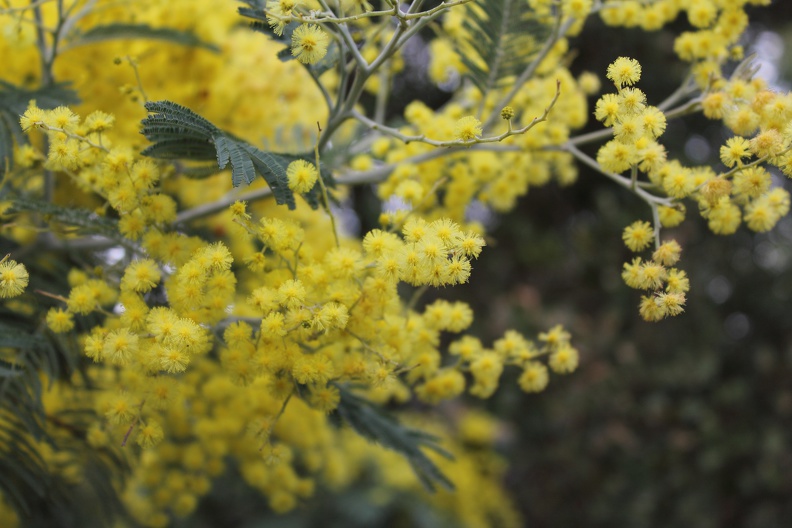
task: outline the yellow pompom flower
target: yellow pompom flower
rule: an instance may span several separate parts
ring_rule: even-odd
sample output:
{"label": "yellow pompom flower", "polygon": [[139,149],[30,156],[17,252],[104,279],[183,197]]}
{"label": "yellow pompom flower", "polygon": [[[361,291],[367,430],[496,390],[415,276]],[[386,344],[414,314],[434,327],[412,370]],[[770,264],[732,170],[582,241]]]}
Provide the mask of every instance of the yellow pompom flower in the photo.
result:
{"label": "yellow pompom flower", "polygon": [[585,18],[591,12],[593,4],[592,0],[563,0],[562,5],[562,10],[565,15],[581,19]]}
{"label": "yellow pompom flower", "polygon": [[749,143],[751,151],[759,157],[773,157],[778,155],[783,151],[786,146],[785,141],[781,133],[775,129],[772,128],[761,132],[751,139]]}
{"label": "yellow pompom flower", "polygon": [[717,14],[717,7],[709,0],[699,0],[688,7],[688,19],[691,25],[698,28],[703,28],[709,26],[714,21]]}
{"label": "yellow pompom flower", "polygon": [[674,207],[668,206],[659,206],[658,211],[661,225],[667,228],[677,227],[685,218],[685,209],[682,204],[678,204]]}
{"label": "yellow pompom flower", "polygon": [[36,105],[35,101],[31,101],[29,104],[27,109],[20,118],[20,126],[24,132],[33,127],[38,126],[44,121],[45,111]]}
{"label": "yellow pompom flower", "polygon": [[46,321],[48,326],[54,333],[64,333],[74,329],[74,323],[72,314],[59,308],[52,308],[47,312]]}
{"label": "yellow pompom flower", "polygon": [[606,126],[612,126],[619,115],[620,103],[618,96],[615,94],[605,94],[597,100],[595,107],[595,118]]}
{"label": "yellow pompom flower", "polygon": [[8,298],[15,297],[21,294],[27,286],[29,281],[29,275],[24,265],[20,264],[13,260],[9,260],[7,255],[0,263],[0,298]]}
{"label": "yellow pompom flower", "polygon": [[728,167],[733,167],[736,165],[741,165],[743,159],[751,156],[751,149],[749,141],[745,138],[739,136],[735,136],[728,139],[725,145],[721,146],[719,152],[721,161]]}
{"label": "yellow pompom flower", "polygon": [[140,293],[146,293],[156,286],[160,280],[161,274],[156,262],[150,259],[143,259],[132,262],[127,268],[121,281],[121,287],[123,290],[134,291]]}
{"label": "yellow pompom flower", "polygon": [[659,289],[667,278],[667,271],[663,266],[652,261],[649,261],[642,264],[639,271],[639,289]]}
{"label": "yellow pompom flower", "polygon": [[60,106],[50,111],[44,113],[44,122],[47,126],[60,129],[66,131],[73,131],[79,124],[80,118],[67,107],[65,106]]}
{"label": "yellow pompom flower", "polygon": [[633,259],[631,263],[624,263],[621,276],[626,285],[632,288],[640,289],[643,276],[642,275],[642,259],[639,257]]}
{"label": "yellow pompom flower", "polygon": [[630,250],[637,252],[642,250],[649,246],[654,237],[654,231],[649,222],[643,221],[636,221],[624,230],[622,237],[625,244]]}
{"label": "yellow pompom flower", "polygon": [[129,395],[125,393],[119,393],[108,403],[105,415],[107,417],[111,424],[117,425],[130,423],[136,417],[135,405]]}
{"label": "yellow pompom flower", "polygon": [[710,119],[720,119],[723,117],[726,106],[729,101],[728,96],[723,92],[713,92],[706,95],[702,101],[702,109],[705,116]]}
{"label": "yellow pompom flower", "polygon": [[291,15],[294,8],[297,6],[298,2],[291,0],[269,0],[266,4],[267,20],[276,35],[281,36],[287,21],[281,20],[281,17],[287,17]]}
{"label": "yellow pompom flower", "polygon": [[138,350],[139,339],[137,335],[125,329],[120,330],[109,333],[104,342],[102,353],[104,357],[108,358],[114,365],[128,365]]}
{"label": "yellow pompom flower", "polygon": [[335,386],[326,386],[324,387],[313,387],[310,392],[309,401],[310,405],[316,409],[326,413],[330,413],[337,408],[340,402],[340,392]]}
{"label": "yellow pompom flower", "polygon": [[150,420],[139,428],[136,441],[143,449],[153,447],[161,442],[164,436],[162,428],[157,421]]}
{"label": "yellow pompom flower", "polygon": [[714,206],[710,208],[707,214],[709,228],[716,234],[723,235],[734,234],[741,223],[741,216],[740,209],[730,201],[728,197],[722,197]]}
{"label": "yellow pompom flower", "polygon": [[732,182],[726,178],[720,177],[716,177],[705,182],[701,188],[701,194],[705,200],[706,200],[710,203],[715,203],[722,197],[727,196],[731,193],[732,187]]}
{"label": "yellow pompom flower", "polygon": [[305,64],[315,64],[326,55],[328,46],[329,36],[318,25],[312,24],[303,24],[296,29],[292,35],[292,44],[291,48],[292,54],[301,62]]}
{"label": "yellow pompom flower", "polygon": [[96,110],[87,116],[84,123],[85,126],[89,132],[102,132],[108,130],[113,127],[115,120],[114,116],[98,110]]}
{"label": "yellow pompom flower", "polygon": [[546,366],[538,362],[533,361],[528,363],[518,381],[519,384],[523,391],[531,393],[540,392],[546,388],[549,380],[548,371]]}
{"label": "yellow pompom flower", "polygon": [[638,152],[635,146],[623,143],[617,140],[611,140],[600,148],[597,153],[597,161],[604,170],[615,173],[622,173],[628,169],[638,161]]}
{"label": "yellow pompom flower", "polygon": [[689,280],[686,275],[685,271],[672,268],[668,273],[666,284],[666,291],[672,293],[684,293],[689,291]]}
{"label": "yellow pompom flower", "polygon": [[674,240],[663,242],[653,254],[652,259],[657,262],[665,266],[670,266],[676,264],[680,258],[681,248],[679,244]]}
{"label": "yellow pompom flower", "polygon": [[466,141],[472,141],[482,134],[482,124],[478,119],[472,116],[467,116],[457,120],[454,131],[454,137],[459,140]]}
{"label": "yellow pompom flower", "polygon": [[560,374],[571,373],[577,368],[579,361],[579,355],[578,350],[568,345],[564,345],[550,355],[549,362],[550,368],[556,373]]}
{"label": "yellow pompom flower", "polygon": [[642,296],[639,308],[639,313],[644,320],[650,322],[655,322],[661,320],[666,316],[666,312],[663,306],[657,302],[657,298],[653,296]]}
{"label": "yellow pompom flower", "polygon": [[318,174],[316,167],[312,164],[304,160],[297,160],[290,163],[286,172],[289,188],[296,193],[305,193],[311,190],[317,182]]}
{"label": "yellow pompom flower", "polygon": [[685,293],[677,292],[660,293],[655,299],[655,303],[659,305],[665,314],[665,315],[674,316],[678,315],[684,311],[684,305],[686,300]]}
{"label": "yellow pompom flower", "polygon": [[629,86],[639,82],[641,75],[641,66],[637,60],[626,57],[620,57],[608,66],[606,76],[620,89],[624,86]]}

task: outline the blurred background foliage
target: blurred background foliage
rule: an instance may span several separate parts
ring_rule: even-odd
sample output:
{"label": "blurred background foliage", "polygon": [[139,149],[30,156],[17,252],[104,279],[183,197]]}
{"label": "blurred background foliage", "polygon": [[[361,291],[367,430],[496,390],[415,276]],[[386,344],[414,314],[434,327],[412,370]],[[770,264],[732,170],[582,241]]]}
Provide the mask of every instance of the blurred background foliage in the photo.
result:
{"label": "blurred background foliage", "polygon": [[[792,218],[786,218],[769,234],[754,235],[743,228],[732,237],[715,237],[693,210],[681,227],[663,232],[663,238],[676,238],[684,248],[681,264],[692,280],[686,315],[652,324],[641,321],[636,309],[640,296],[620,281],[621,264],[631,258],[618,233],[635,219],[651,220],[645,204],[582,166],[578,183],[564,190],[554,185],[530,190],[513,213],[492,219],[497,225],[468,285],[442,293],[470,301],[477,316],[478,333],[490,342],[510,327],[531,334],[560,322],[568,326],[581,353],[581,368],[571,377],[556,381],[541,395],[523,395],[513,383],[504,383],[488,407],[507,424],[500,447],[510,466],[508,486],[526,522],[531,527],[588,526],[784,527],[792,520]],[[627,50],[645,66],[640,86],[655,105],[673,91],[687,72],[672,52],[673,33],[684,25],[649,34],[637,29],[614,32],[592,18],[582,34],[571,41],[572,71],[603,72],[613,59]],[[792,86],[792,3],[777,0],[769,7],[754,9],[745,43],[746,53],[756,52],[772,88],[787,91]],[[718,148],[728,136],[721,127],[699,115],[671,122],[662,140],[671,154],[686,164],[719,167]],[[792,191],[791,181],[780,176],[777,180]],[[359,201],[365,211],[367,199],[364,194]]]}
{"label": "blurred background foliage", "polygon": [[[505,448],[511,468],[509,485],[529,526],[617,526],[788,527],[792,513],[792,219],[787,218],[770,234],[754,235],[743,229],[731,237],[714,237],[693,210],[681,227],[663,232],[663,237],[677,239],[683,247],[682,267],[692,279],[686,315],[649,325],[637,316],[638,295],[623,286],[618,273],[630,255],[616,234],[634,219],[651,219],[645,205],[596,175],[581,169],[579,182],[570,188],[548,187],[529,192],[515,212],[500,218],[492,238],[498,242],[485,253],[470,286],[477,314],[490,314],[484,332],[493,337],[509,326],[530,332],[560,321],[569,325],[582,356],[581,370],[537,396],[522,395],[506,382],[492,404],[492,410],[514,427]],[[673,91],[684,73],[670,52],[671,34],[626,31],[605,39],[605,27],[593,24],[570,46],[578,52],[574,66],[600,73],[613,58],[627,49],[645,65],[641,86],[655,104]],[[745,45],[765,63],[761,71],[777,88],[787,90],[792,76],[792,4],[778,1],[771,8],[757,9]],[[685,163],[718,165],[717,148],[727,137],[718,126],[697,115],[672,122],[662,139],[671,153]]]}

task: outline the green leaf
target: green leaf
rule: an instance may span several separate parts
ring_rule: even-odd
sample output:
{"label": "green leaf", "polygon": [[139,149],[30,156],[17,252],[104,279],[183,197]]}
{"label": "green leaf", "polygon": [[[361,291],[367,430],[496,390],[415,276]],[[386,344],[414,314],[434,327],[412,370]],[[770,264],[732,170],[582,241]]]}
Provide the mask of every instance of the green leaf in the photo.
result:
{"label": "green leaf", "polygon": [[451,460],[453,456],[437,444],[438,438],[422,431],[403,426],[393,417],[369,401],[354,394],[346,388],[339,385],[340,404],[332,416],[346,423],[362,436],[403,455],[411,465],[418,478],[429,491],[435,491],[437,483],[449,490],[454,490],[454,485],[426,455],[420,448],[428,448]]}
{"label": "green leaf", "polygon": [[220,52],[219,47],[200,39],[193,32],[164,27],[156,28],[145,24],[123,23],[115,23],[96,26],[77,36],[70,45],[76,46],[111,40],[128,39],[143,39],[164,41],[187,46],[200,47],[215,52]]}
{"label": "green leaf", "polygon": [[172,138],[174,139],[160,140],[154,144],[147,147],[141,151],[141,154],[147,156],[158,159],[183,159],[201,161],[207,161],[215,158],[215,148],[209,143],[188,139]]}
{"label": "green leaf", "polygon": [[15,121],[25,112],[30,100],[35,100],[38,107],[44,109],[51,109],[63,105],[79,104],[80,100],[75,91],[70,88],[71,83],[54,83],[50,85],[34,89],[21,88],[5,81],[0,80],[0,109],[5,110],[15,115]]}
{"label": "green leaf", "polygon": [[460,50],[460,58],[468,70],[466,74],[482,93],[487,94],[492,90],[500,87],[511,78],[520,74],[539,52],[545,39],[550,35],[553,26],[546,20],[540,19],[525,0],[483,0],[464,6],[463,25],[468,35],[464,42],[464,51]]}
{"label": "green leaf", "polygon": [[195,179],[197,180],[206,178],[217,174],[221,171],[216,163],[213,163],[208,165],[189,165],[178,164],[176,167],[177,173],[185,176],[191,179]]}
{"label": "green leaf", "polygon": [[116,220],[100,216],[88,209],[64,207],[52,204],[45,201],[26,198],[14,198],[12,204],[6,213],[36,212],[46,216],[49,222],[55,221],[59,223],[77,228],[77,232],[83,234],[96,234],[123,241],[118,230],[118,224]]}
{"label": "green leaf", "polygon": [[[281,153],[265,152],[228,132],[224,131],[185,107],[169,101],[157,101],[144,104],[148,111],[153,113],[142,121],[141,133],[154,143],[143,150],[141,154],[162,159],[204,160],[216,159],[219,168],[224,170],[230,163],[232,171],[232,182],[235,187],[244,183],[249,184],[253,182],[257,174],[264,178],[270,188],[277,203],[287,205],[291,210],[296,207],[294,193],[289,189],[286,173],[289,164],[298,159],[312,160],[311,154],[300,155]],[[306,200],[315,210],[319,205],[318,188],[304,195]],[[321,170],[321,176],[327,187],[334,187],[334,181],[328,170]]]}
{"label": "green leaf", "polygon": [[227,139],[226,142],[229,154],[229,158],[232,168],[232,182],[235,187],[240,185],[243,181],[248,184],[253,182],[256,176],[256,171],[250,156],[240,143]]}
{"label": "green leaf", "polygon": [[196,113],[186,107],[170,101],[165,100],[163,101],[154,101],[146,102],[145,106],[148,111],[153,114],[143,119],[142,123],[145,129],[153,124],[161,123],[165,122],[179,125],[188,128],[205,137],[212,137],[210,136],[220,130],[210,122]]}
{"label": "green leaf", "polygon": [[245,151],[249,154],[253,164],[257,170],[267,182],[271,189],[278,204],[287,204],[290,209],[295,209],[294,193],[289,189],[286,173],[289,164],[296,158],[292,156],[264,152],[251,145],[244,145]]}

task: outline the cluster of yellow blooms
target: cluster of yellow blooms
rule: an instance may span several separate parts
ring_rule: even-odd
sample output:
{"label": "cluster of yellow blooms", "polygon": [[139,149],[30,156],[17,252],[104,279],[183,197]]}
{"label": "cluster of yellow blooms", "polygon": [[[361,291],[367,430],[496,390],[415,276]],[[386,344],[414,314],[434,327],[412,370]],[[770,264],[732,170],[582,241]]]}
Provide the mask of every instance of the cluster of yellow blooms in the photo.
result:
{"label": "cluster of yellow blooms", "polygon": [[[411,389],[428,402],[451,398],[465,390],[465,376],[483,376],[486,361],[473,365],[477,357],[492,353],[481,346],[451,367],[442,359],[440,332],[461,332],[472,322],[472,311],[463,303],[436,303],[420,312],[407,307],[397,294],[396,283],[444,285],[465,282],[484,243],[480,235],[449,220],[425,220],[416,215],[393,220],[388,231],[374,231],[363,241],[342,238],[340,247],[333,246],[328,217],[302,206],[290,214],[271,203],[238,204],[202,223],[214,237],[202,239],[175,228],[176,210],[220,198],[229,186],[225,173],[196,184],[175,175],[173,168],[137,155],[142,142],[136,126],[145,114],[139,103],[147,97],[169,97],[197,108],[227,130],[283,142],[277,123],[312,123],[323,118],[321,110],[306,117],[297,107],[316,108],[317,92],[274,79],[299,78],[305,73],[275,58],[277,48],[237,25],[238,17],[226,2],[172,2],[167,13],[154,5],[141,8],[139,21],[190,27],[202,38],[223,42],[223,56],[190,50],[141,43],[83,47],[83,53],[65,52],[55,65],[56,77],[81,79],[80,94],[88,101],[80,110],[63,107],[45,111],[32,102],[20,121],[32,142],[18,147],[8,183],[16,189],[40,189],[44,169],[56,173],[55,203],[88,207],[100,215],[116,217],[128,254],[120,263],[97,270],[73,269],[68,276],[69,292],[48,292],[61,301],[45,317],[49,329],[68,338],[79,327],[80,350],[95,363],[85,380],[56,385],[43,401],[48,415],[93,406],[99,419],[88,431],[87,440],[94,449],[123,449],[133,471],[120,492],[131,513],[145,525],[162,526],[191,513],[232,459],[249,485],[263,492],[274,511],[289,512],[321,486],[339,491],[374,468],[383,474],[375,491],[382,497],[408,490],[476,527],[498,518],[505,527],[520,523],[499,481],[506,467],[492,454],[482,458],[494,441],[495,421],[476,418],[470,455],[464,435],[452,445],[447,427],[429,426],[457,456],[456,462],[435,461],[456,485],[456,491],[426,495],[405,461],[330,423],[326,414],[339,404],[339,387],[346,382],[367,383],[369,399],[380,402],[410,399]],[[6,74],[11,81],[34,76],[35,41],[31,39],[12,53]],[[0,264],[2,296],[19,295],[27,284],[27,273],[22,265],[9,260]],[[288,170],[289,186],[298,193],[314,186],[319,172],[308,162],[295,162]],[[34,239],[34,220],[23,212],[5,234],[23,243]],[[120,9],[109,5],[81,23],[84,27],[120,19]],[[137,72],[112,65],[116,58],[131,53],[140,57]],[[41,454],[55,470],[65,455],[40,444]],[[572,371],[578,355],[568,351],[557,371]],[[462,378],[461,386],[448,388],[441,383],[450,370]],[[80,480],[79,460],[69,460],[69,479]],[[267,79],[255,74],[251,64],[266,65]],[[290,105],[259,105],[260,101],[289,100]],[[486,371],[491,393],[499,376]],[[226,111],[230,99],[237,101],[235,113]],[[280,149],[300,149],[303,145],[286,143]],[[45,6],[47,20],[56,15]],[[114,117],[96,108],[115,110]]]}
{"label": "cluster of yellow blooms", "polygon": [[[544,391],[551,375],[574,372],[580,359],[568,332],[559,325],[531,340],[511,329],[487,347],[477,337],[462,334],[474,321],[469,304],[439,299],[419,309],[420,296],[429,288],[464,284],[484,246],[484,228],[469,213],[474,202],[500,212],[510,210],[531,186],[574,183],[581,154],[570,135],[588,121],[587,96],[600,92],[598,76],[585,72],[575,79],[565,64],[570,42],[561,34],[538,58],[532,76],[510,93],[508,82],[486,93],[466,85],[439,111],[417,101],[408,104],[401,129],[379,124],[336,173],[337,180],[383,171],[376,191],[383,201],[398,198],[401,205],[380,214],[380,226],[357,238],[337,233],[333,216],[300,203],[294,212],[262,199],[228,200],[229,180],[227,173],[192,182],[175,166],[142,157],[139,127],[144,99],[167,98],[192,107],[231,134],[262,139],[272,151],[306,152],[315,145],[315,123],[329,122],[324,103],[349,85],[339,71],[322,72],[323,95],[300,64],[279,61],[277,45],[239,26],[236,11],[223,0],[142,2],[136,22],[192,29],[197,37],[220,44],[220,52],[141,42],[67,46],[52,67],[55,78],[75,81],[85,102],[80,108],[43,109],[33,100],[19,120],[31,143],[17,146],[4,186],[20,196],[39,196],[54,174],[53,203],[90,209],[98,217],[117,218],[120,261],[93,270],[71,269],[67,278],[69,291],[45,293],[59,302],[46,315],[47,328],[92,360],[84,378],[56,385],[43,399],[48,414],[92,407],[98,417],[87,432],[87,443],[95,449],[123,446],[133,471],[119,492],[137,521],[158,527],[191,513],[232,461],[248,485],[264,494],[275,512],[291,511],[322,486],[339,491],[373,468],[380,474],[376,493],[421,492],[408,465],[329,421],[346,389],[379,404],[421,401],[434,405],[467,394],[486,399],[495,392],[506,366],[519,370],[518,386],[529,393]],[[719,151],[728,171],[682,167],[658,142],[670,115],[651,105],[637,86],[642,69],[635,59],[619,57],[606,72],[618,91],[598,99],[593,115],[614,133],[590,164],[645,199],[655,214],[654,225],[638,220],[623,232],[624,243],[634,253],[654,248],[650,259],[636,257],[623,267],[624,282],[644,292],[639,313],[650,321],[682,313],[689,285],[685,272],[675,268],[682,249],[673,239],[660,243],[660,227],[674,227],[684,219],[683,198],[693,198],[715,234],[733,234],[743,219],[752,231],[768,231],[789,209],[789,194],[771,185],[767,163],[792,176],[792,96],[769,91],[761,81],[720,75],[723,61],[741,56],[736,39],[745,27],[744,6],[765,0],[625,1],[562,0],[559,12],[574,33],[596,9],[607,24],[655,30],[686,12],[694,31],[676,39],[677,54],[691,63],[702,95],[694,101],[707,117],[723,121],[735,134]],[[520,521],[500,483],[506,467],[492,451],[498,425],[486,415],[467,413],[461,419],[424,427],[446,439],[458,428],[458,441],[446,440],[457,459],[453,464],[436,461],[457,485],[456,493],[420,494],[467,526],[518,526]],[[342,2],[355,34],[329,30],[323,3],[270,0],[262,14],[279,36],[290,22],[301,22],[291,34],[291,53],[300,63],[315,65],[346,38],[361,45],[354,59],[371,64],[389,47],[396,29],[376,23],[366,2]],[[61,22],[55,6],[45,2],[0,13],[0,26],[19,28],[14,39],[0,40],[0,55],[10,58],[3,75],[16,84],[39,78],[36,37],[29,25],[35,7],[53,27]],[[432,40],[430,75],[439,84],[467,71],[476,59],[464,19],[467,7],[445,12],[442,37]],[[6,256],[0,263],[0,297],[26,303],[27,268]],[[289,189],[299,194],[324,184],[317,165],[298,159],[285,170]],[[76,23],[81,30],[122,19],[126,8],[108,0]],[[22,245],[37,240],[36,217],[23,211],[2,234]],[[69,467],[69,478],[79,480],[79,464],[41,443],[43,459]],[[214,200],[231,206],[212,216],[183,217],[178,213]],[[537,17],[552,16],[559,4],[554,0],[528,0]],[[361,88],[377,94],[387,87],[388,76],[375,75]],[[351,143],[359,129],[340,125],[337,140]],[[397,53],[388,59],[389,75],[404,66]],[[76,237],[67,233],[57,241],[67,250]],[[541,134],[528,130],[541,122]]]}
{"label": "cluster of yellow blooms", "polygon": [[680,200],[694,198],[713,233],[724,235],[735,233],[743,218],[751,230],[761,232],[770,230],[790,209],[789,193],[781,187],[771,188],[771,175],[760,163],[769,163],[789,174],[792,133],[787,121],[792,117],[792,96],[768,91],[760,80],[748,81],[738,78],[727,80],[711,79],[711,89],[702,96],[701,105],[706,116],[712,119],[721,119],[737,135],[727,140],[720,152],[722,161],[730,170],[718,174],[709,167],[685,167],[676,160],[667,160],[665,148],[654,140],[665,130],[666,116],[655,107],[646,105],[646,97],[639,89],[632,87],[640,78],[640,64],[633,59],[621,57],[609,66],[608,75],[619,91],[615,94],[605,94],[596,103],[595,117],[613,129],[614,138],[599,149],[596,160],[602,170],[613,174],[632,170],[632,184],[636,186],[638,173],[644,173],[654,188],[661,189],[668,199],[655,197],[649,201],[657,217],[654,228],[648,222],[636,222],[626,229],[623,236],[626,245],[633,251],[643,251],[655,240],[655,252],[651,261],[643,262],[638,258],[625,265],[622,276],[629,286],[656,292],[641,300],[640,313],[646,320],[653,321],[682,312],[688,283],[680,270],[663,268],[677,263],[680,249],[675,241],[659,244],[660,227],[676,227],[684,218],[685,207]]}

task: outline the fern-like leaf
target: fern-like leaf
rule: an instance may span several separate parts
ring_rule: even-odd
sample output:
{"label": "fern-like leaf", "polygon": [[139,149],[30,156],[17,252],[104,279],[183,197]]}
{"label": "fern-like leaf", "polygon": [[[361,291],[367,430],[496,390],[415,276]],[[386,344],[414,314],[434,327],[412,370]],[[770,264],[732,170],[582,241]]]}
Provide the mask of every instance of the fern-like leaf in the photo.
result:
{"label": "fern-like leaf", "polygon": [[468,36],[460,44],[460,57],[468,70],[467,75],[483,94],[488,94],[494,89],[501,88],[508,79],[518,76],[538,53],[545,39],[550,35],[552,28],[545,20],[539,18],[525,0],[484,0],[465,5],[467,13],[463,19],[463,26]]}
{"label": "fern-like leaf", "polygon": [[[301,155],[266,152],[223,130],[187,108],[169,101],[146,102],[146,109],[152,113],[142,121],[141,133],[154,143],[143,150],[142,154],[161,159],[204,160],[216,159],[219,168],[224,170],[230,163],[232,171],[232,182],[234,186],[252,183],[258,173],[267,183],[278,204],[286,204],[291,210],[296,207],[294,194],[288,187],[286,171],[289,164],[298,159],[311,159],[311,155]],[[320,205],[317,192],[314,190],[303,195],[307,202],[315,209]],[[333,188],[335,183],[328,171],[322,169],[321,176],[326,186]]]}
{"label": "fern-like leaf", "polygon": [[95,26],[78,36],[70,42],[71,47],[105,41],[123,39],[143,39],[164,41],[187,46],[200,47],[215,52],[220,52],[218,47],[199,38],[193,32],[164,27],[156,28],[145,24],[123,23],[110,24]]}
{"label": "fern-like leaf", "polygon": [[77,233],[87,235],[93,234],[100,235],[122,242],[124,238],[120,236],[116,220],[100,216],[87,209],[63,207],[41,200],[18,197],[14,199],[6,213],[35,212],[47,217],[48,221],[57,223],[75,228]]}
{"label": "fern-like leaf", "polygon": [[426,455],[421,448],[428,448],[451,460],[453,456],[437,444],[438,438],[422,431],[403,426],[396,419],[368,401],[354,394],[345,387],[339,386],[340,394],[340,402],[333,416],[338,420],[346,423],[362,436],[385,447],[393,450],[403,455],[411,465],[417,477],[429,491],[435,491],[438,484],[449,490],[454,490],[454,485]]}

